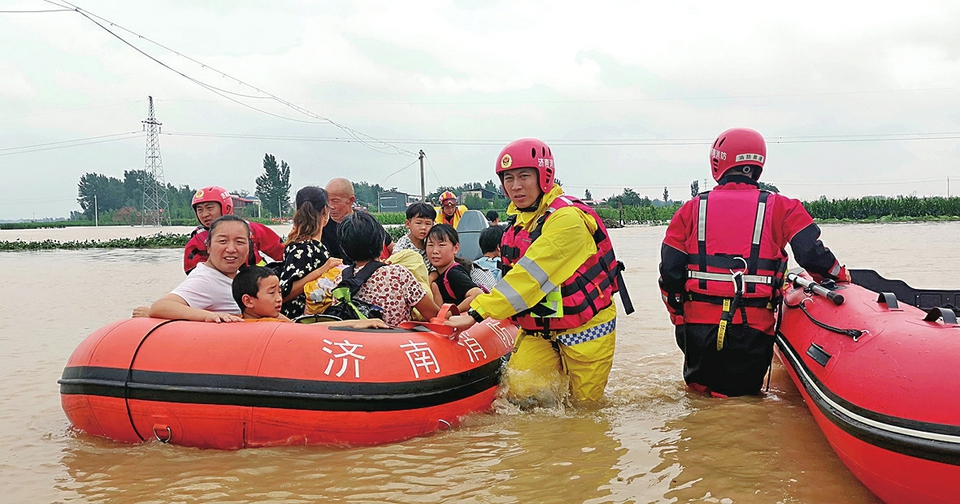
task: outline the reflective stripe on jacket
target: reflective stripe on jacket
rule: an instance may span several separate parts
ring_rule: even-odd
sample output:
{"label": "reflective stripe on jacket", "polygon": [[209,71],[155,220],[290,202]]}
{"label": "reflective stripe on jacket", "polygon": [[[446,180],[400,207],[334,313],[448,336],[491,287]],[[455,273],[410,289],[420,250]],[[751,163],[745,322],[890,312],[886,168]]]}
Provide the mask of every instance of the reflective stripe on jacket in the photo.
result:
{"label": "reflective stripe on jacket", "polygon": [[[576,199],[561,194],[554,197],[531,226],[513,225],[505,232],[501,242],[501,258],[504,264],[515,269],[521,269],[539,285],[540,299],[532,303],[512,287],[510,272],[496,287],[503,294],[516,312],[513,318],[526,331],[561,331],[583,326],[604,309],[613,304],[613,294],[618,291],[617,276],[621,266],[617,260],[605,226],[593,209]],[[573,209],[584,225],[580,226],[589,234],[592,248],[579,262],[577,267],[559,283],[560,299],[550,299],[550,293],[558,289],[556,279],[549,274],[546,264],[528,254],[529,250],[549,232],[553,219]],[[562,316],[557,317],[557,303],[562,305]],[[563,248],[575,248],[574,243]]]}

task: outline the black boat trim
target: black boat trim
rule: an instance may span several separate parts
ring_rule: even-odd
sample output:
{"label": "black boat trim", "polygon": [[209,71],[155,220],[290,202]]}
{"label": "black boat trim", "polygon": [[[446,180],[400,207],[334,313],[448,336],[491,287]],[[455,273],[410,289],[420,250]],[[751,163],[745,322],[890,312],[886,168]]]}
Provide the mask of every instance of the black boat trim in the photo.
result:
{"label": "black boat trim", "polygon": [[470,397],[498,385],[503,359],[496,359],[488,363],[454,375],[424,380],[386,383],[325,381],[233,375],[146,371],[90,366],[66,367],[59,382],[61,394],[71,395],[76,394],[178,403],[245,406],[320,411],[393,411],[426,408]]}
{"label": "black boat trim", "polygon": [[842,398],[825,386],[810,370],[782,333],[778,331],[776,341],[778,346],[801,381],[807,394],[825,417],[832,423],[849,434],[864,442],[887,450],[922,459],[954,465],[960,465],[960,426],[917,421],[886,415],[856,405]]}

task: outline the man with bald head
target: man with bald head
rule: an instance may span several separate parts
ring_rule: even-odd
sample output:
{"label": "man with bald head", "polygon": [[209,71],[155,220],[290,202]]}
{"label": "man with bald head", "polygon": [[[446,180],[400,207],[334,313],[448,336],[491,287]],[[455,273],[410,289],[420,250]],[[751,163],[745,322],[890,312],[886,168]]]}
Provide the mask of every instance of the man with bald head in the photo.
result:
{"label": "man with bald head", "polygon": [[344,178],[334,178],[328,182],[325,188],[328,198],[328,206],[330,210],[330,218],[323,229],[321,241],[332,257],[347,260],[340,246],[338,235],[339,224],[342,220],[353,213],[353,207],[356,200],[352,183]]}

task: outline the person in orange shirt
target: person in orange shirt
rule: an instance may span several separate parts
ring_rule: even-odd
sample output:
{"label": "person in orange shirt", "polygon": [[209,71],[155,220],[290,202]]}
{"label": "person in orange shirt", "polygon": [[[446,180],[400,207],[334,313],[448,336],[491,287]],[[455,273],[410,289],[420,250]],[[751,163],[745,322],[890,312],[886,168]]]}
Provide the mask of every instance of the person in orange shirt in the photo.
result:
{"label": "person in orange shirt", "polygon": [[[240,270],[233,279],[232,288],[233,296],[241,310],[244,321],[263,322],[271,321],[276,322],[292,322],[289,318],[281,314],[282,300],[279,278],[272,269],[258,266],[251,266]],[[366,320],[356,320],[325,322],[319,322],[318,324],[330,326],[342,326],[362,329],[367,328],[386,328],[388,327],[381,319],[370,319]]]}

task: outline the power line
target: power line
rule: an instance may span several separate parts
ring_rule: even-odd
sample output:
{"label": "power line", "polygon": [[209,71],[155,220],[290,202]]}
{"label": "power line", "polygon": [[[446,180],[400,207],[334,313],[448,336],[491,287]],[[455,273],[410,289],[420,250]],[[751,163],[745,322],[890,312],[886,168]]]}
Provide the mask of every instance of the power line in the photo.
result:
{"label": "power line", "polygon": [[381,184],[394,175],[399,173],[416,164],[420,161],[417,159],[412,162],[401,168],[391,173],[379,182],[379,184]]}
{"label": "power line", "polygon": [[139,136],[140,131],[134,131],[130,132],[91,137],[80,139],[53,142],[16,147],[0,148],[0,156],[5,156],[57,149],[68,148],[129,139]]}
{"label": "power line", "polygon": [[54,9],[32,10],[0,10],[0,14],[30,13],[39,13],[62,12],[69,12],[73,10],[68,8],[63,8],[61,9]]}
{"label": "power line", "polygon": [[926,88],[850,91],[824,91],[820,92],[768,94],[737,95],[697,96],[626,98],[530,100],[495,100],[473,101],[400,102],[374,101],[355,101],[335,102],[340,105],[411,106],[451,106],[474,105],[484,106],[495,105],[544,105],[598,103],[623,103],[708,101],[806,97],[811,96],[834,96],[923,92],[956,91],[960,88],[954,87]]}
{"label": "power line", "polygon": [[[960,139],[960,132],[927,132],[918,133],[864,134],[796,136],[774,136],[767,139],[767,144],[826,143],[937,140],[949,140]],[[711,143],[714,139],[672,138],[649,139],[637,138],[624,139],[548,139],[544,141],[551,145],[584,146],[674,146],[703,145]],[[176,136],[226,138],[235,138],[244,139],[348,143],[355,140],[345,138],[331,137],[220,133],[198,132],[168,132],[162,134]],[[429,145],[475,146],[504,145],[510,141],[501,139],[460,139],[416,138],[398,139],[383,140],[396,144]]]}
{"label": "power line", "polygon": [[[304,115],[335,126],[354,138],[363,145],[373,150],[383,152],[386,147],[400,154],[416,156],[414,152],[383,141],[325,117],[245,82],[239,79],[135,32],[75,5],[65,0],[57,0],[70,7],[76,12],[95,24],[141,54],[171,71],[212,92],[243,106],[268,115],[293,121],[311,123],[316,121],[305,121],[287,117],[254,107],[228,95],[254,99],[269,99],[286,106]],[[173,68],[130,42],[99,22],[95,18],[126,32],[205,68],[220,74],[222,77],[230,79],[242,86],[250,88],[265,96],[246,95],[221,89],[189,76],[182,72]],[[45,0],[46,2],[61,7],[65,6],[52,0]],[[376,144],[384,146],[379,148]]]}
{"label": "power line", "polygon": [[46,115],[66,113],[99,108],[110,107],[135,103],[141,103],[145,100],[130,100],[122,102],[110,103],[68,109],[51,110],[40,112],[36,112],[26,115],[17,117],[17,119],[23,119],[33,117]]}

